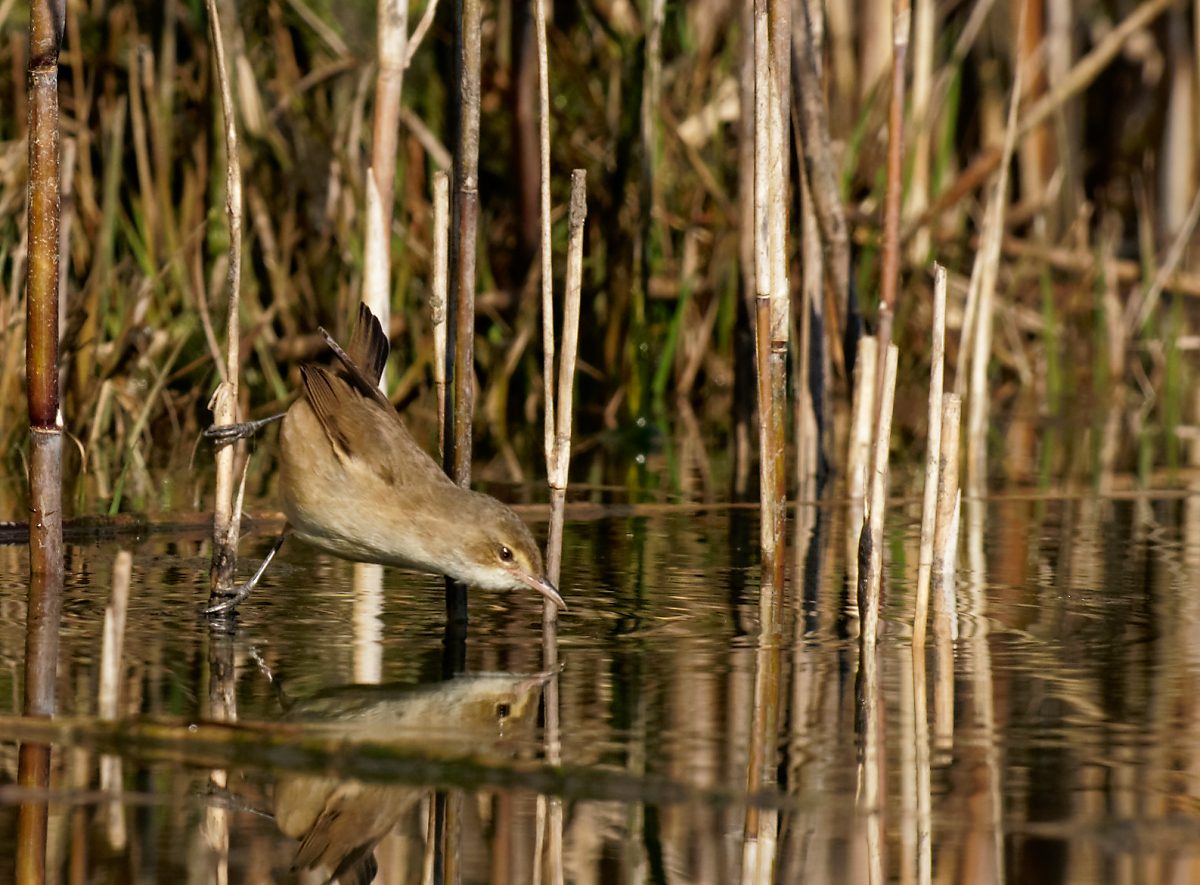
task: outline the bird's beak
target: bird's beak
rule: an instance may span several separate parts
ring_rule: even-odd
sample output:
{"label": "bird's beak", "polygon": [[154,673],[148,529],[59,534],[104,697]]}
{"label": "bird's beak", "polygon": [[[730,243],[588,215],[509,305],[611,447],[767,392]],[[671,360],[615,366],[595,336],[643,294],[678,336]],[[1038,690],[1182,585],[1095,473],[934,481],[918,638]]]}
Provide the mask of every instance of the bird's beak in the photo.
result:
{"label": "bird's beak", "polygon": [[517,570],[515,574],[518,579],[543,595],[561,610],[567,610],[567,606],[557,589],[546,577],[536,577]]}

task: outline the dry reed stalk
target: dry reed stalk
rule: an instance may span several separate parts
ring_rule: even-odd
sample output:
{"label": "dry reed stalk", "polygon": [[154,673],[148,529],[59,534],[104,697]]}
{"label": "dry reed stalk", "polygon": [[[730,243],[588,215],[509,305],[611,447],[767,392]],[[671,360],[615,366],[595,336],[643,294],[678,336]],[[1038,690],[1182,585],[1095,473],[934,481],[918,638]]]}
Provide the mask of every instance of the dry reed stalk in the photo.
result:
{"label": "dry reed stalk", "polygon": [[789,311],[787,260],[787,180],[785,108],[788,84],[790,25],[788,5],[778,0],[756,0],[754,11],[755,145],[754,170],[755,208],[756,362],[758,374],[762,567],[770,577],[771,590],[780,605],[785,572],[786,476],[785,459],[786,375]]}
{"label": "dry reed stalk", "polygon": [[983,225],[981,250],[977,253],[971,281],[978,279],[978,296],[971,350],[970,394],[968,415],[967,462],[968,488],[973,495],[982,495],[986,484],[986,438],[989,403],[987,392],[987,375],[991,351],[994,314],[993,307],[1007,197],[1009,176],[1008,172],[1016,143],[1018,114],[1022,84],[1022,72],[1017,68],[1014,78],[1000,166]]}
{"label": "dry reed stalk", "polygon": [[[223,118],[226,159],[226,213],[229,225],[228,292],[226,357],[224,377],[209,402],[216,426],[235,423],[237,418],[239,354],[238,308],[241,282],[242,190],[236,120],[219,15],[215,0],[206,0],[215,71],[218,80]],[[239,496],[234,495],[235,446],[224,446],[216,452],[216,481],[213,524],[213,555],[210,573],[210,602],[214,602],[233,587],[241,512]]]}
{"label": "dry reed stalk", "polygon": [[[858,585],[858,550],[864,513],[872,434],[872,422],[874,418],[878,351],[878,341],[870,335],[859,339],[855,366],[851,426],[847,459],[847,494],[849,505],[846,519],[847,537],[847,585],[855,592]],[[857,615],[857,593],[852,591],[849,595],[850,604]]]}
{"label": "dry reed stalk", "polygon": [[[390,329],[390,247],[394,205],[394,186],[400,109],[404,71],[408,64],[407,35],[408,5],[406,0],[379,0],[377,7],[377,72],[372,126],[371,165],[368,174],[365,251],[362,301],[373,311],[385,330]],[[386,386],[386,366],[380,381],[381,389]]]}
{"label": "dry reed stalk", "polygon": [[[583,237],[586,214],[586,170],[573,170],[569,219],[569,235],[564,304],[563,341],[557,374],[557,425],[553,434],[553,447],[547,451],[548,477],[551,493],[551,517],[546,559],[547,577],[555,586],[560,582],[562,537],[572,435],[573,395],[581,301]],[[543,609],[544,645],[544,668],[549,672],[557,666],[557,648],[555,626],[557,619],[557,607],[548,603]],[[553,379],[555,375],[552,349],[544,358],[544,374]],[[547,687],[547,713],[549,722],[550,694],[556,698],[557,684],[553,680]],[[561,857],[557,874],[561,878]]]}
{"label": "dry reed stalk", "polygon": [[890,450],[890,435],[897,369],[898,351],[895,345],[888,344],[884,363],[882,395],[879,405],[871,469],[870,484],[863,527],[863,537],[860,543],[860,570],[867,565],[866,575],[860,571],[858,582],[859,606],[862,623],[860,638],[864,648],[873,652],[878,631],[882,580],[883,524],[886,507],[887,482]]}
{"label": "dry reed stalk", "polygon": [[[371,164],[367,173],[363,277],[361,299],[373,312],[385,330],[390,329],[391,257],[391,233],[394,211],[394,185],[400,108],[404,71],[408,63],[407,40],[407,0],[379,0],[377,7],[377,73],[372,129]],[[366,684],[378,682],[382,675],[382,566],[374,563],[356,563],[353,570],[354,681]],[[387,365],[380,373],[379,387],[387,394]]]}
{"label": "dry reed stalk", "polygon": [[[28,254],[26,270],[26,378],[30,436],[30,521],[29,544],[30,579],[26,616],[24,714],[50,717],[56,713],[56,682],[64,573],[62,533],[62,427],[59,398],[60,152],[58,69],[66,2],[37,0],[31,4],[28,67]],[[16,862],[17,882],[45,882],[48,811],[45,801],[22,802],[18,811]],[[18,785],[29,791],[43,791],[49,786],[50,746],[22,742],[18,757]]]}
{"label": "dry reed stalk", "polygon": [[[913,64],[911,106],[913,140],[911,152],[911,168],[907,202],[904,214],[909,219],[920,216],[929,204],[932,142],[934,118],[931,99],[936,37],[935,0],[916,0],[913,18]],[[928,226],[916,229],[909,246],[909,255],[914,262],[922,264],[929,252],[931,239]]]}
{"label": "dry reed stalk", "polygon": [[444,170],[434,172],[433,185],[433,222],[432,273],[430,303],[432,319],[434,348],[433,371],[437,396],[439,457],[444,458],[445,448],[446,415],[447,333],[448,269],[449,199],[449,176]]}
{"label": "dry reed stalk", "polygon": [[[909,36],[910,17],[909,0],[892,0],[892,67],[888,122],[888,139],[886,169],[886,187],[884,205],[883,247],[881,263],[880,296],[878,335],[881,347],[891,343],[893,321],[899,288],[900,266],[900,220],[903,192],[905,65]],[[887,383],[880,374],[878,384]]]}
{"label": "dry reed stalk", "polygon": [[[756,660],[750,744],[747,759],[747,792],[754,792],[773,780],[779,711],[780,659],[779,630],[786,566],[784,529],[786,524],[785,469],[786,358],[788,326],[788,290],[786,244],[787,163],[784,107],[790,59],[786,49],[790,34],[788,10],[780,0],[755,0],[753,11],[754,55],[754,308],[760,455],[760,636]],[[769,881],[775,866],[777,817],[762,808],[747,807],[743,822],[742,881]]]}
{"label": "dry reed stalk", "polygon": [[946,625],[952,638],[957,635],[957,619],[954,600],[954,550],[956,546],[959,500],[959,448],[961,413],[961,399],[954,393],[944,396],[941,419],[941,449],[939,459],[935,528],[931,567],[931,594],[935,630],[942,624]]}
{"label": "dry reed stalk", "polygon": [[934,263],[934,276],[930,391],[928,400],[927,445],[917,583],[913,627],[913,654],[924,656],[924,642],[926,629],[940,471],[942,415],[942,403],[944,380],[945,322],[946,298],[946,271],[941,265]]}

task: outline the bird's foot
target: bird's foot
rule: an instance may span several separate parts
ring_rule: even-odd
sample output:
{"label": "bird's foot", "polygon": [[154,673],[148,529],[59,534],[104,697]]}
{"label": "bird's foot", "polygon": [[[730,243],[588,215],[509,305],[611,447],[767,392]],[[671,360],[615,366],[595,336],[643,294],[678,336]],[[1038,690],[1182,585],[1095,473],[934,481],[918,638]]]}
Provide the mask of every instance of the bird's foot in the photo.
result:
{"label": "bird's foot", "polygon": [[285,527],[260,565],[253,576],[226,598],[205,608],[204,613],[208,615],[222,614],[234,610],[252,591],[257,585],[270,563],[278,552],[290,532],[290,525]]}
{"label": "bird's foot", "polygon": [[211,425],[202,432],[204,436],[218,446],[224,446],[242,439],[250,438],[262,428],[271,423],[282,418],[286,412],[260,419],[230,424]]}

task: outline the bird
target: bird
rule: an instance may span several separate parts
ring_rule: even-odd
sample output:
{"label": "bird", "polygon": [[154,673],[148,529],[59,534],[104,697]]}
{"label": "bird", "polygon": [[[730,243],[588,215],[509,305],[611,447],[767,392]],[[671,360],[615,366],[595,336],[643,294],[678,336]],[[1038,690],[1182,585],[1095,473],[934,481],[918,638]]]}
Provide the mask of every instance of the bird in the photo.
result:
{"label": "bird", "polygon": [[567,607],[557,588],[545,575],[541,553],[527,526],[511,508],[490,495],[457,486],[416,441],[378,385],[389,354],[389,342],[379,322],[367,305],[361,303],[349,348],[344,350],[323,328],[319,330],[339,362],[335,370],[314,364],[301,364],[301,394],[284,413],[255,421],[210,427],[204,434],[221,445],[249,435],[280,417],[281,499],[288,523],[255,574],[231,596],[205,610],[211,614],[231,611],[248,596],[289,534],[321,550],[349,560],[397,566],[444,575],[471,586],[496,591],[535,590],[561,610]]}
{"label": "bird", "polygon": [[[393,758],[410,758],[424,764],[451,764],[464,758],[485,765],[512,757],[533,741],[543,687],[556,675],[552,672],[525,674],[500,672],[457,675],[441,682],[413,685],[353,685],[328,688],[311,697],[292,701],[275,682],[286,711],[285,721],[314,737],[362,742],[386,742]],[[368,885],[378,872],[373,852],[380,840],[395,830],[405,845],[422,846],[425,830],[417,816],[430,788],[414,784],[371,782],[324,773],[297,773],[280,776],[274,788],[274,816],[281,833],[299,841],[293,869],[319,869],[342,885]],[[415,856],[419,878],[421,851],[401,852],[410,862]]]}

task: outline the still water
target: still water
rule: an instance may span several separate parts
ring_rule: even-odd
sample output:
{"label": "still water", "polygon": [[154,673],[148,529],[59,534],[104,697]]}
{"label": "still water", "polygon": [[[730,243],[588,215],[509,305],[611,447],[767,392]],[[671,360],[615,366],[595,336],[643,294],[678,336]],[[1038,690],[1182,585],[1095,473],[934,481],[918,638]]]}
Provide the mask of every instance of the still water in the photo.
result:
{"label": "still water", "polygon": [[[923,682],[915,687],[910,635],[919,503],[896,501],[888,517],[886,599],[877,659],[879,705],[864,704],[856,618],[845,585],[845,506],[802,506],[791,513],[789,586],[778,633],[761,636],[755,510],[662,506],[568,513],[561,584],[570,609],[559,618],[557,669],[544,669],[540,599],[473,592],[465,675],[445,680],[442,581],[388,568],[379,593],[348,564],[290,543],[234,621],[214,630],[199,613],[207,590],[207,547],[200,534],[157,533],[69,544],[59,679],[63,727],[34,735],[19,721],[27,558],[23,544],[0,547],[0,858],[16,851],[16,743],[32,736],[51,741],[49,882],[324,882],[411,882],[458,873],[464,882],[553,882],[559,850],[564,880],[579,883],[866,882],[873,868],[897,882],[1200,882],[1200,693],[1200,497],[1141,495],[1113,499],[1082,494],[1060,498],[1010,497],[965,502],[956,576],[957,637],[931,633]],[[100,696],[106,615],[114,580],[128,566],[131,588],[112,697]],[[775,723],[763,742],[765,781],[747,774],[757,722]],[[271,540],[266,530],[243,539],[241,570],[247,574]],[[547,731],[546,699],[557,695],[558,735]],[[448,856],[426,848],[444,842],[457,846]]]}

